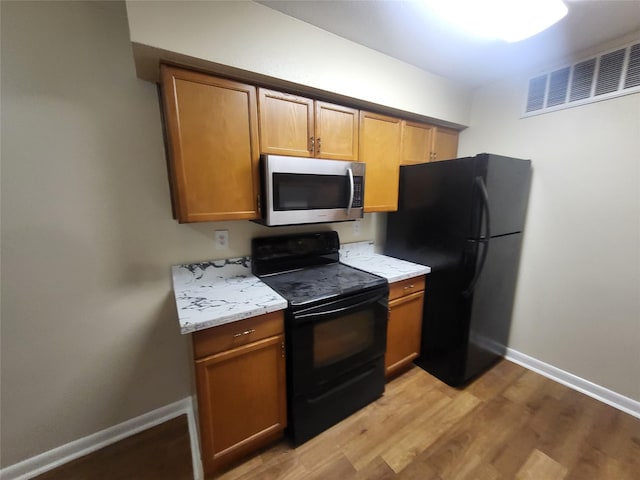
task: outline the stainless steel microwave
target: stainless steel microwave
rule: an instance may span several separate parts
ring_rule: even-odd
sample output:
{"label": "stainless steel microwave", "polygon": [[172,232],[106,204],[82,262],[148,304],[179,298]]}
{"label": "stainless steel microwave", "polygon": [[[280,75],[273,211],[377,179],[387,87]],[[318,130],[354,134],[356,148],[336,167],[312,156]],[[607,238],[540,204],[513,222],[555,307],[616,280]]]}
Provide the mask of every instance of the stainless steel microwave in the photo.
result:
{"label": "stainless steel microwave", "polygon": [[262,155],[261,162],[262,197],[261,201],[262,213],[261,223],[270,226],[347,221],[363,218],[365,163],[356,162],[329,160],[273,155]]}

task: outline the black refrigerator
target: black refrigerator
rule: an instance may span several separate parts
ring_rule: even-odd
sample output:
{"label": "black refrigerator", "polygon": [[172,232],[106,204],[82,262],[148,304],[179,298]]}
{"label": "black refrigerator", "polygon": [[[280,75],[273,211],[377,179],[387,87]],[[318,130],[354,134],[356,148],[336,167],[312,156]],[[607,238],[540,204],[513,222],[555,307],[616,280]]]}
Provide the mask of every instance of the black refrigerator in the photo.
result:
{"label": "black refrigerator", "polygon": [[452,386],[461,386],[488,369],[505,354],[508,340],[531,177],[531,161],[486,154],[465,158],[400,167],[399,210],[388,214],[384,254],[430,266],[432,270],[427,277],[422,329],[421,354],[415,364]]}

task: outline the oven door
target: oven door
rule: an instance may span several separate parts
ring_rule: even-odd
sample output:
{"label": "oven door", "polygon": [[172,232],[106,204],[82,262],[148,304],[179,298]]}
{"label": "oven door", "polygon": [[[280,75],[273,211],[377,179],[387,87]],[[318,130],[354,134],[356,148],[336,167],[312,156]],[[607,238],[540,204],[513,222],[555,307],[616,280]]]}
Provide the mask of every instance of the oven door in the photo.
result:
{"label": "oven door", "polygon": [[353,295],[346,298],[290,313],[287,328],[288,359],[287,366],[293,395],[316,393],[342,380],[346,381],[354,370],[383,356],[386,348],[387,308],[388,286]]}

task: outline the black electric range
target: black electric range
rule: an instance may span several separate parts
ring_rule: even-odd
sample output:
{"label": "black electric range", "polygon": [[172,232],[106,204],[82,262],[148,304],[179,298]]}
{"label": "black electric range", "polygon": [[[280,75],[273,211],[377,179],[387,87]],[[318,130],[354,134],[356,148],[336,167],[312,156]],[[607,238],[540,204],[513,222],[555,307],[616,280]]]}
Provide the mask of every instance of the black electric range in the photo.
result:
{"label": "black electric range", "polygon": [[349,266],[339,263],[339,236],[335,231],[257,238],[252,241],[252,272],[288,301],[285,316],[285,338],[287,357],[288,432],[295,445],[302,443],[379,397],[384,391],[384,357],[386,338],[388,283],[385,279]]}

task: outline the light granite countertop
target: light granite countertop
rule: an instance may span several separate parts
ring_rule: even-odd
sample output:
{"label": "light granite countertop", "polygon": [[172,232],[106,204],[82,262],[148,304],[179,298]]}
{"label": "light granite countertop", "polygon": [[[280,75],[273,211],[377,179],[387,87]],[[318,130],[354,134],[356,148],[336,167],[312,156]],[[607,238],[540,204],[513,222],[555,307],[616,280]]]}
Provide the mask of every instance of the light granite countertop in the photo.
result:
{"label": "light granite countertop", "polygon": [[[185,334],[287,308],[287,301],[251,273],[251,257],[240,257],[231,259],[210,261],[190,264],[176,265],[172,267],[173,287],[181,332]],[[430,267],[375,253],[373,242],[359,242],[341,245],[340,261],[345,264],[369,272],[387,279],[391,283],[429,273]]]}
{"label": "light granite countertop", "polygon": [[172,266],[173,287],[181,332],[184,334],[287,308],[287,301],[251,273],[251,257],[238,258]]}
{"label": "light granite countertop", "polygon": [[385,278],[391,283],[430,273],[431,269],[429,266],[422,265],[380,254],[374,253],[374,242],[368,241],[366,242],[361,242],[342,244],[340,248],[340,261],[345,264]]}

